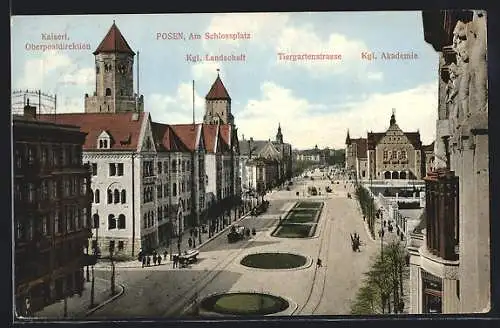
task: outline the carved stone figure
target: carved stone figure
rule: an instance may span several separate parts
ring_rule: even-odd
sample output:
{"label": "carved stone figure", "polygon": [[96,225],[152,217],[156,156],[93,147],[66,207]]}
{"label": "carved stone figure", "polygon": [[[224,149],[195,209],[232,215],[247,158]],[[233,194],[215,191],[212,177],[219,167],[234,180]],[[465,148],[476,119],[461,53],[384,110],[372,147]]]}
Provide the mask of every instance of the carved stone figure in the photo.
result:
{"label": "carved stone figure", "polygon": [[470,87],[471,99],[470,106],[471,112],[476,112],[478,111],[487,112],[487,64],[486,17],[486,13],[482,11],[476,13],[473,21],[468,24],[468,32],[467,37],[469,45],[468,48],[468,52],[470,55]]}
{"label": "carved stone figure", "polygon": [[459,78],[457,103],[458,107],[457,118],[460,120],[469,115],[469,101],[470,103],[469,95],[471,76],[469,69],[469,59],[467,53],[464,49],[460,49],[457,55],[458,72]]}
{"label": "carved stone figure", "polygon": [[447,168],[447,164],[446,147],[444,142],[442,138],[438,136],[434,144],[434,160],[432,164],[432,167],[434,171],[441,168]]}
{"label": "carved stone figure", "polygon": [[446,91],[447,93],[447,99],[446,101],[449,107],[449,115],[448,119],[450,120],[451,125],[453,129],[456,128],[456,124],[458,116],[458,101],[457,103],[458,88],[460,81],[458,81],[459,75],[459,71],[457,66],[453,62],[449,67],[449,79]]}

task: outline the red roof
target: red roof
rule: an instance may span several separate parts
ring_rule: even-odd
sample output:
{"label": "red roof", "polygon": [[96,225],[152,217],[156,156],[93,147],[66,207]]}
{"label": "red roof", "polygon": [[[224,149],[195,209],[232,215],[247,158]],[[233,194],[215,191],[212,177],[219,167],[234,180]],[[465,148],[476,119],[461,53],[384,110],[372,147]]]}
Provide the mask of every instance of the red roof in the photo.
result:
{"label": "red roof", "polygon": [[205,100],[231,100],[231,99],[222,81],[221,80],[219,75],[218,75],[210,90],[207,94],[205,98],[207,99]]}
{"label": "red roof", "polygon": [[172,128],[176,135],[189,150],[192,151],[196,150],[197,147],[196,140],[198,129],[198,124],[177,124],[175,125],[171,125]]}
{"label": "red roof", "polygon": [[216,139],[217,131],[217,125],[205,124],[204,124],[202,129],[203,133],[203,139],[207,152],[212,153],[214,152],[215,143]]}
{"label": "red roof", "polygon": [[135,53],[130,47],[118,28],[113,21],[113,24],[106,35],[93,54],[95,55],[99,53],[105,52],[112,53],[127,53],[135,56]]}
{"label": "red roof", "polygon": [[175,133],[172,126],[165,124],[153,122],[151,124],[153,136],[155,143],[156,149],[160,151],[171,151],[184,152],[188,151],[188,148]]}
{"label": "red roof", "polygon": [[[82,149],[89,150],[97,149],[98,143],[98,138],[104,130],[110,135],[111,139],[110,149],[115,150],[132,150],[137,149],[142,123],[146,113],[135,113],[129,112],[127,113],[71,113],[54,115],[50,114],[39,115],[39,120],[54,122],[60,124],[76,125],[80,127],[80,131],[87,133],[86,139]],[[134,114],[137,115],[137,119],[134,119]]]}

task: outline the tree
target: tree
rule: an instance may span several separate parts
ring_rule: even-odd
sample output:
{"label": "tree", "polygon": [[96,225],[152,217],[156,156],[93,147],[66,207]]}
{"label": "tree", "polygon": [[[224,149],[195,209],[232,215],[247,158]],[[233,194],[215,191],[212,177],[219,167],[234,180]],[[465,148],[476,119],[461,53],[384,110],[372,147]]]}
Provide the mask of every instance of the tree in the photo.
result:
{"label": "tree", "polygon": [[355,300],[351,306],[351,314],[358,314],[397,313],[402,311],[401,304],[403,281],[408,278],[403,269],[406,264],[405,249],[396,240],[384,247],[383,258],[381,254],[374,258],[371,266],[368,272],[366,272],[362,287],[358,290]]}

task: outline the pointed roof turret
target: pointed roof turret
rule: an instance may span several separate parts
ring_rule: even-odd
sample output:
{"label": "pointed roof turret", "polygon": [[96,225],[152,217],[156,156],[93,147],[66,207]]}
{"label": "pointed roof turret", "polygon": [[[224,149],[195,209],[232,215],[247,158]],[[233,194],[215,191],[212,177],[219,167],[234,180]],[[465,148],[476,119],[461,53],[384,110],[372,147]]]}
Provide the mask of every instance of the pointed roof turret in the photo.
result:
{"label": "pointed roof turret", "polygon": [[280,123],[279,122],[278,129],[276,137],[276,141],[280,143],[283,143],[283,135],[282,135]]}
{"label": "pointed roof turret", "polygon": [[228,100],[230,101],[231,99],[223,83],[220,78],[219,71],[221,70],[217,69],[218,74],[216,79],[212,85],[210,90],[207,94],[205,98],[207,100]]}
{"label": "pointed roof turret", "polygon": [[96,55],[100,53],[127,53],[135,56],[135,53],[128,44],[127,42],[116,25],[114,20],[113,23],[108,32],[97,48],[93,54]]}
{"label": "pointed roof turret", "polygon": [[346,145],[348,145],[352,142],[351,141],[349,133],[349,129],[347,132],[346,142],[345,140]]}

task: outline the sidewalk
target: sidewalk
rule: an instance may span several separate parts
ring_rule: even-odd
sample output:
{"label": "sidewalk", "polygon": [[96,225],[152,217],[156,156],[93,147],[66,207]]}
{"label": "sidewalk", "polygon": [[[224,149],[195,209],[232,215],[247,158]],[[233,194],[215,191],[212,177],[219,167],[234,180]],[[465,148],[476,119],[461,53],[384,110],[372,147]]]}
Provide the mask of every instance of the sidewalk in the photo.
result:
{"label": "sidewalk", "polygon": [[[180,246],[181,253],[189,249],[199,249],[209,242],[228,230],[231,225],[238,222],[250,214],[246,213],[235,221],[233,215],[228,226],[214,233],[211,238],[208,238],[208,233],[201,233],[201,245],[199,242],[199,236],[197,237],[194,246],[193,244],[190,248],[188,242],[189,238],[195,239],[196,238],[190,236],[190,229],[185,230],[182,235],[181,242],[181,248]],[[174,236],[173,244],[171,246],[161,246],[156,249],[157,253],[162,256],[162,259],[160,267],[167,266],[172,267],[172,262],[170,259],[170,254],[178,254],[177,242],[178,238]],[[128,261],[115,261],[115,268],[142,268],[142,262],[140,262],[136,259]],[[106,259],[100,259],[95,266],[95,268],[100,268],[110,269],[110,261]],[[149,268],[153,268],[158,267],[158,265],[154,265],[152,257],[151,258],[151,263]],[[164,258],[165,249],[168,252],[167,259]]]}
{"label": "sidewalk", "polygon": [[[90,308],[91,286],[91,282],[85,282],[83,291],[81,296],[77,295],[67,299],[67,319],[82,318],[101,307],[119,297],[123,294],[124,290],[123,286],[116,282],[116,294],[111,297],[110,288],[110,281],[98,278],[95,278],[94,291],[94,305],[92,309]],[[34,317],[50,319],[64,319],[64,300],[61,301],[46,307],[42,310],[34,314]]]}

